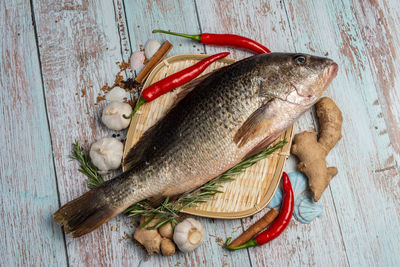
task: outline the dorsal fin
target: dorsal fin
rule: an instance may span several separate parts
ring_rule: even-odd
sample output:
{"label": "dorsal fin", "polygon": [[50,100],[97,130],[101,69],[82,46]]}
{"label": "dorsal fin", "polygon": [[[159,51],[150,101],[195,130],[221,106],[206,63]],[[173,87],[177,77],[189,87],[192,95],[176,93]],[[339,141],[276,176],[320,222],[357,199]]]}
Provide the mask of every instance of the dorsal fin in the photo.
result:
{"label": "dorsal fin", "polygon": [[130,149],[125,158],[123,158],[123,164],[127,170],[131,168],[137,163],[143,160],[143,155],[146,150],[149,146],[150,147],[153,136],[156,131],[159,126],[160,128],[160,123],[156,123],[156,124],[152,126],[147,130],[146,130],[134,146]]}
{"label": "dorsal fin", "polygon": [[219,68],[201,76],[189,82],[182,86],[179,92],[177,93],[176,98],[176,103],[177,103],[181,100],[190,92],[195,88],[201,84],[209,77],[216,72],[222,69],[220,68]]}

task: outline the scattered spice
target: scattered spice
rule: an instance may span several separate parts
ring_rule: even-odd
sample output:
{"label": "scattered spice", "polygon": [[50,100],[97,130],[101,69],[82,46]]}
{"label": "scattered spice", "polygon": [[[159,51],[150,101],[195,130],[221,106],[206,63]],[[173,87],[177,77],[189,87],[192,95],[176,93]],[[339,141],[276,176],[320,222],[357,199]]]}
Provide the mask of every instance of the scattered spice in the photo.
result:
{"label": "scattered spice", "polygon": [[82,93],[81,97],[85,97],[87,94],[87,92],[85,88],[83,89],[81,89],[81,93]]}
{"label": "scattered spice", "polygon": [[98,104],[102,101],[106,99],[105,96],[108,92],[112,90],[113,88],[118,86],[128,91],[130,90],[125,87],[124,77],[123,77],[122,73],[130,67],[129,63],[124,61],[122,63],[118,61],[118,62],[115,63],[119,66],[120,69],[118,73],[117,73],[115,77],[114,82],[111,86],[107,83],[100,89],[100,92],[96,100],[96,104]]}
{"label": "scattered spice", "polygon": [[[134,79],[130,78],[129,78],[121,83],[123,83],[122,89],[123,88],[127,91],[129,91],[136,90],[135,92],[137,91],[138,87],[138,85],[135,81]],[[133,91],[132,93],[134,93]]]}
{"label": "scattered spice", "polygon": [[124,232],[124,235],[121,237],[122,238],[117,241],[119,242],[124,241],[130,239],[131,237],[128,233]]}
{"label": "scattered spice", "polygon": [[101,95],[97,96],[96,102],[95,105],[96,105],[102,101],[105,100],[105,96],[104,95],[100,96]]}
{"label": "scattered spice", "polygon": [[216,239],[217,244],[222,247],[225,245],[224,240],[222,238],[218,237]]}

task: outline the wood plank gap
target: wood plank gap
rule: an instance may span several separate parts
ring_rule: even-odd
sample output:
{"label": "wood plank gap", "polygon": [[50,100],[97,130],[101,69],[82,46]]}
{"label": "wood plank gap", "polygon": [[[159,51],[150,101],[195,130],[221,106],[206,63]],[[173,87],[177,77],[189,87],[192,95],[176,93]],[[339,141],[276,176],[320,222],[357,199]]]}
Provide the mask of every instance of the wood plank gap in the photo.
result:
{"label": "wood plank gap", "polygon": [[282,5],[285,12],[287,23],[288,21],[289,30],[294,48],[296,53],[297,51],[293,35],[291,22],[290,21],[287,9],[285,0],[284,0],[281,2],[281,6]]}
{"label": "wood plank gap", "polygon": [[[338,218],[338,214],[337,210],[334,196],[330,185],[328,185],[330,194],[334,205],[335,217],[335,219],[339,228],[340,233],[340,237],[342,241],[346,258],[346,260],[348,264],[349,267],[350,265],[349,258],[346,245],[344,239],[342,229]],[[289,19],[289,15],[287,9],[286,2],[287,1],[283,0],[282,3],[286,16],[287,21],[289,26],[289,29],[294,48],[297,53],[297,50],[292,30],[291,20]],[[315,106],[313,106],[312,109],[312,115],[313,113],[312,119],[314,126],[315,129],[318,129],[319,125],[319,123],[317,123]]]}
{"label": "wood plank gap", "polygon": [[[125,24],[127,32],[128,41],[131,52],[132,54],[133,48],[132,50],[132,45],[130,35],[129,26],[127,20],[126,13],[125,0],[122,0],[122,6],[124,13]],[[115,6],[114,7],[115,9]],[[121,45],[122,47],[122,44]],[[135,73],[136,75],[136,72]]]}
{"label": "wood plank gap", "polygon": [[[250,248],[246,248],[246,250],[248,257],[250,265],[250,267],[253,267],[253,264],[251,258],[249,249],[252,249]],[[244,219],[240,219],[242,228],[243,233],[245,231],[244,224]]]}
{"label": "wood plank gap", "polygon": [[[193,0],[194,5],[196,13],[197,20],[198,22],[200,33],[201,34],[203,33],[202,26],[201,27],[201,22],[198,10],[198,8],[196,0]],[[202,44],[203,48],[205,54],[207,54],[207,49],[205,44]]]}
{"label": "wood plank gap", "polygon": [[[293,35],[291,22],[289,18],[289,16],[286,5],[286,1],[284,0],[281,1],[282,5],[285,12],[287,22],[289,27],[289,31],[291,36],[293,46],[296,53],[298,53],[298,51],[296,47],[294,37]],[[313,125],[314,125],[314,129],[318,129],[318,124],[315,118],[316,118],[316,113],[314,105],[313,107],[311,107]]]}
{"label": "wood plank gap", "polygon": [[[116,2],[121,4],[121,10],[123,10],[123,16],[121,16],[121,21],[119,18],[119,10],[114,1],[113,0],[114,15],[118,25],[117,29],[120,42],[120,48],[121,56],[122,60],[125,60],[124,46],[123,43],[122,36],[120,28],[120,23],[122,23],[125,28],[125,32],[127,32],[127,46],[128,44],[130,51],[130,55],[133,52],[131,42],[129,31],[128,23],[127,22],[125,5],[124,0],[115,0],[118,1]],[[135,103],[136,99],[138,99],[140,91],[136,94],[130,94],[130,98],[133,103]],[[127,78],[131,78],[128,70],[124,71],[126,79]],[[137,71],[132,71],[135,78],[136,78],[139,73],[135,72]],[[130,58],[129,54],[127,61],[129,63]]]}
{"label": "wood plank gap", "polygon": [[349,259],[349,257],[347,251],[347,247],[343,237],[343,232],[340,223],[338,219],[338,214],[335,199],[331,188],[329,185],[329,191],[331,195],[334,209],[336,214],[335,218],[339,228],[340,234],[342,240],[345,253],[346,257],[346,259],[348,266],[351,266]]}
{"label": "wood plank gap", "polygon": [[[115,5],[115,3],[116,2],[112,1],[114,10],[114,15],[116,22],[117,20],[118,25],[117,29],[120,42],[120,49],[121,57],[124,61],[124,55],[123,51],[122,38],[120,29],[119,24],[120,22],[118,18],[118,11]],[[128,43],[130,47],[130,42],[128,38]],[[125,19],[125,26],[126,24],[126,17]]]}
{"label": "wood plank gap", "polygon": [[[46,97],[46,93],[45,89],[42,69],[40,49],[39,48],[38,36],[36,23],[34,9],[33,0],[29,0],[31,12],[31,16],[32,24],[34,32],[35,42],[38,58],[40,77],[42,87],[43,95],[43,100],[45,109],[47,126],[48,131],[49,135],[51,151],[52,165],[53,170],[54,170],[56,186],[57,194],[58,207],[61,207],[60,192],[58,182],[57,170],[55,167],[53,140],[51,133],[48,112]],[[63,233],[62,235],[63,239],[66,262],[68,267],[70,266],[66,242],[66,235],[64,231],[62,231]]]}

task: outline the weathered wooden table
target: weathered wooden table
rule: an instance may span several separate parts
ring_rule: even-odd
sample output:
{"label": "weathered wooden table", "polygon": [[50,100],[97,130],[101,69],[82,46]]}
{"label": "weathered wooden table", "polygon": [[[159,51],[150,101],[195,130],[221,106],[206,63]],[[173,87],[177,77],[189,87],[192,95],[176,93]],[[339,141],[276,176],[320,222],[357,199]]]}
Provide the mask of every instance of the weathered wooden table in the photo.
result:
{"label": "weathered wooden table", "polygon": [[[152,266],[180,265],[195,266],[307,266],[400,266],[400,190],[399,167],[400,137],[400,38],[400,1],[351,1],[225,1],[198,0],[192,1],[130,1],[126,0],[78,1],[14,0],[0,2],[0,46],[1,50],[0,75],[0,179],[1,185],[0,266],[46,265],[51,266],[79,265],[94,266],[132,266],[140,264]],[[68,158],[74,139],[90,143],[99,138],[111,134],[98,120],[102,105],[95,105],[98,92],[106,82],[111,83],[119,68],[115,63],[128,60],[130,54],[151,37],[163,41],[166,36],[150,34],[155,27],[191,33],[202,32],[238,33],[253,38],[270,47],[272,51],[298,51],[331,57],[340,65],[339,73],[326,94],[335,100],[344,114],[343,137],[328,157],[329,164],[338,167],[339,173],[332,181],[321,201],[325,208],[325,214],[307,226],[293,220],[283,235],[265,246],[231,253],[217,245],[216,237],[234,236],[260,217],[263,212],[247,220],[220,220],[202,219],[207,232],[205,243],[196,252],[184,255],[180,253],[170,258],[155,256],[149,258],[127,238],[133,231],[128,218],[120,216],[85,237],[74,239],[65,236],[61,228],[52,221],[52,213],[62,204],[80,195],[87,190],[84,176],[77,172],[77,164]],[[185,53],[216,53],[227,49],[194,44],[190,41],[167,36],[175,46],[170,55]],[[314,128],[316,122],[311,110],[296,123],[296,132]],[[249,53],[229,49],[235,58],[245,58]],[[290,159],[285,168],[290,171],[295,168],[295,159]]]}

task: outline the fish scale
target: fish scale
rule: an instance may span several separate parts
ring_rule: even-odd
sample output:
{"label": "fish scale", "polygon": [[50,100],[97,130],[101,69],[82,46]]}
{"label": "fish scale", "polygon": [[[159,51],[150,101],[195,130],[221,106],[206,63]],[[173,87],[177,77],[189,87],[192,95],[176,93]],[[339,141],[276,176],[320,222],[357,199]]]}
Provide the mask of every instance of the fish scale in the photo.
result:
{"label": "fish scale", "polygon": [[87,233],[124,210],[132,204],[144,199],[172,196],[195,189],[239,163],[247,156],[266,147],[283,132],[306,110],[317,101],[337,72],[337,65],[330,59],[298,54],[272,53],[255,56],[240,61],[216,71],[199,83],[193,83],[195,88],[185,88],[190,92],[158,122],[145,133],[127,155],[124,164],[132,166],[129,170],[93,189],[77,199],[63,206],[55,215],[55,220],[64,225],[66,230],[77,236]]}

